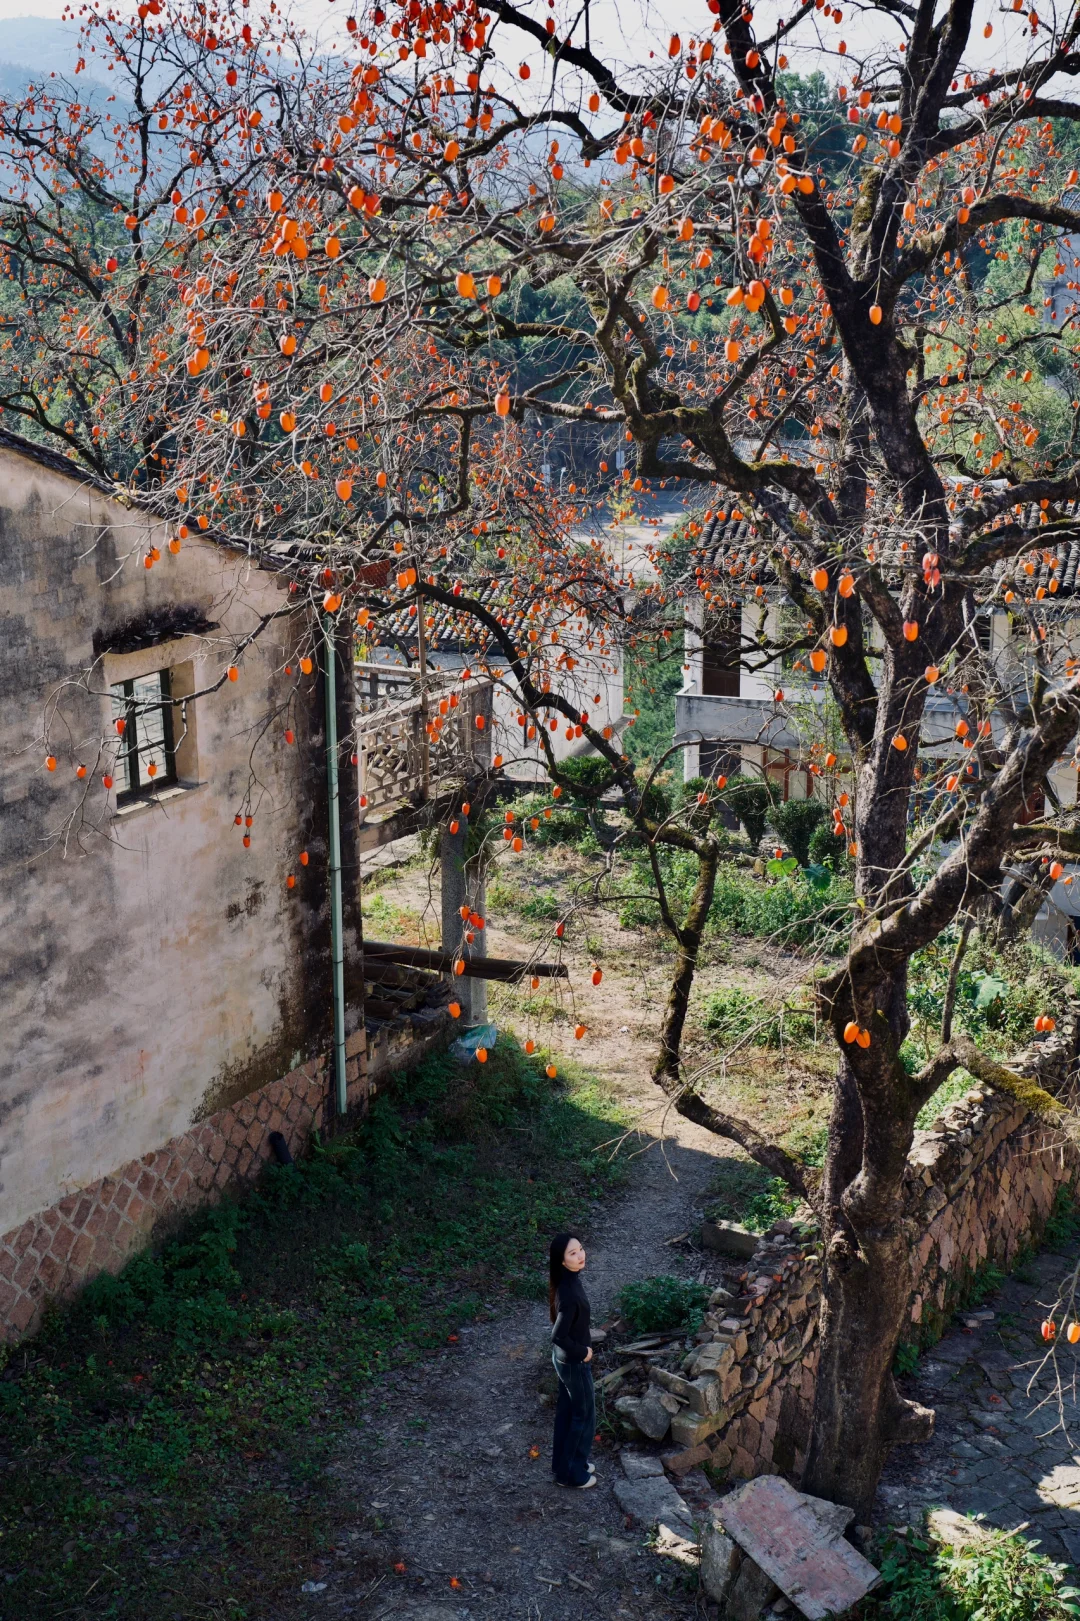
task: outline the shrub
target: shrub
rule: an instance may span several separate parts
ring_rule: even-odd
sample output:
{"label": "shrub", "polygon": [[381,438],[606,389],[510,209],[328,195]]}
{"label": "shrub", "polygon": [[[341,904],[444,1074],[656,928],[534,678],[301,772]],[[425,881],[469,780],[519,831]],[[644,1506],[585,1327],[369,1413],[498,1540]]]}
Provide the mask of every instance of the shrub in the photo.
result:
{"label": "shrub", "polygon": [[[554,805],[548,791],[539,791],[514,799],[507,808],[528,827],[527,840],[531,845],[539,847],[579,843],[585,838],[596,848],[596,839],[589,822],[589,810],[603,823],[603,815],[595,809],[600,798],[613,784],[614,776],[606,762],[596,755],[566,759],[558,766],[559,774],[572,785]],[[534,818],[538,824],[535,830],[527,825]]]}
{"label": "shrub", "polygon": [[[528,844],[533,847],[547,847],[576,843],[588,829],[588,817],[586,808],[561,801],[553,806],[550,795],[539,793],[521,796],[508,804],[507,809],[526,824]],[[535,830],[528,825],[534,818],[538,824]]]}
{"label": "shrub", "polygon": [[614,773],[609,765],[600,755],[570,757],[561,762],[558,768],[559,774],[571,783],[576,797],[586,801],[595,802],[615,784]]}
{"label": "shrub", "polygon": [[762,840],[769,815],[776,802],[776,794],[771,784],[763,778],[740,774],[730,778],[721,798],[741,823],[752,845],[756,849]]}
{"label": "shrub", "polygon": [[880,1558],[882,1584],[860,1607],[862,1621],[1063,1621],[1080,1615],[1080,1591],[1065,1585],[1065,1567],[1052,1562],[1020,1535],[990,1531],[971,1545],[958,1548],[942,1546],[912,1533],[905,1538],[891,1537],[884,1544]]}
{"label": "shrub", "polygon": [[814,830],[811,836],[808,849],[810,864],[828,866],[835,872],[846,872],[850,865],[850,859],[848,855],[846,835],[835,836],[827,823],[823,821]]}
{"label": "shrub", "polygon": [[736,986],[728,986],[711,993],[702,1001],[701,1026],[714,1037],[718,1045],[729,1047],[749,1037],[752,1045],[773,1048],[789,1044],[802,1044],[815,1041],[817,1033],[814,1017],[809,1010],[788,1008],[751,994]]}
{"label": "shrub", "polygon": [[707,1293],[703,1285],[669,1275],[659,1275],[626,1285],[617,1297],[620,1314],[640,1333],[658,1332],[663,1330],[684,1328],[692,1332],[701,1324]]}
{"label": "shrub", "polygon": [[[970,941],[958,975],[953,1028],[970,1036],[979,1046],[994,1054],[1010,1052],[1031,1039],[1035,1016],[1046,1010],[1048,999],[1063,993],[1067,984],[1066,972],[1031,941],[1021,942],[999,951],[990,940],[976,934]],[[915,1034],[939,1031],[949,973],[959,935],[953,926],[924,950],[914,954],[909,967],[909,1002]]]}
{"label": "shrub", "polygon": [[721,1181],[717,1197],[708,1208],[708,1219],[740,1222],[753,1233],[764,1233],[778,1220],[790,1218],[799,1207],[800,1202],[781,1178],[769,1176],[766,1171],[755,1163],[731,1161]]}
{"label": "shrub", "polygon": [[[829,950],[841,949],[853,890],[848,879],[822,871],[823,886],[818,887],[797,874],[768,885],[731,862],[719,864],[709,921],[710,931],[763,937],[782,947],[821,941]],[[658,904],[647,897],[656,892],[647,853],[641,848],[633,853],[628,885],[634,892],[620,907],[620,921],[625,928],[659,923]],[[657,852],[661,873],[677,914],[686,908],[697,879],[698,863],[692,854],[663,847]]]}
{"label": "shrub", "polygon": [[810,865],[810,845],[813,834],[827,818],[826,807],[817,799],[791,799],[784,803],[772,806],[768,814],[768,822],[775,830],[784,844],[797,858],[802,867]]}

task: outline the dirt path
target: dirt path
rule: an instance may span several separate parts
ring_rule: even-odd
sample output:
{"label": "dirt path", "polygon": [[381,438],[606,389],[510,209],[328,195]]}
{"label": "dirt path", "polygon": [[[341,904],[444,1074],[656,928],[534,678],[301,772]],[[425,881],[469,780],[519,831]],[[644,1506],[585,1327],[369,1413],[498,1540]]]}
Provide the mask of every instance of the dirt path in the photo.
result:
{"label": "dirt path", "polygon": [[[450,1621],[466,1616],[501,1621],[574,1621],[588,1617],[681,1617],[697,1613],[696,1600],[674,1568],[642,1550],[640,1532],[629,1531],[611,1493],[616,1466],[609,1450],[597,1449],[598,1490],[582,1493],[556,1488],[550,1478],[551,1401],[538,1394],[538,1380],[548,1368],[549,1325],[545,1306],[529,1302],[497,1322],[463,1328],[457,1346],[388,1380],[360,1416],[355,1453],[341,1467],[356,1484],[358,1518],[381,1523],[376,1540],[365,1535],[366,1552],[385,1549],[386,1569],[402,1561],[406,1572],[391,1576],[357,1606],[355,1585],[345,1576],[338,1591],[354,1616]],[[666,1161],[655,1146],[637,1158],[628,1193],[596,1218],[584,1236],[589,1256],[586,1281],[598,1321],[617,1288],[630,1279],[680,1266],[667,1240],[687,1231],[714,1170],[714,1148],[707,1135],[680,1121],[665,1143]],[[648,1141],[649,1123],[643,1121],[641,1142]]]}
{"label": "dirt path", "polygon": [[[551,1370],[547,1305],[528,1302],[490,1322],[462,1327],[456,1345],[387,1378],[358,1413],[352,1446],[334,1467],[348,1494],[355,1494],[355,1523],[339,1540],[337,1567],[323,1573],[324,1588],[295,1613],[338,1613],[384,1621],[575,1621],[649,1616],[657,1621],[703,1615],[695,1576],[644,1548],[640,1529],[630,1529],[611,1492],[617,1466],[612,1450],[597,1447],[598,1489],[582,1493],[555,1487],[550,1476],[551,1397],[537,1388]],[[605,993],[580,1010],[591,1026],[580,1057],[616,1091],[637,1129],[626,1145],[630,1176],[625,1192],[595,1213],[583,1237],[589,1255],[585,1279],[597,1324],[624,1282],[654,1273],[696,1271],[701,1258],[669,1244],[695,1225],[719,1162],[732,1148],[670,1112],[647,1076],[665,964],[627,961],[605,972]],[[504,930],[493,928],[492,953],[517,954],[525,944]],[[416,905],[410,884],[404,883],[399,900]],[[563,1025],[557,1040],[573,1049],[573,1036]]]}

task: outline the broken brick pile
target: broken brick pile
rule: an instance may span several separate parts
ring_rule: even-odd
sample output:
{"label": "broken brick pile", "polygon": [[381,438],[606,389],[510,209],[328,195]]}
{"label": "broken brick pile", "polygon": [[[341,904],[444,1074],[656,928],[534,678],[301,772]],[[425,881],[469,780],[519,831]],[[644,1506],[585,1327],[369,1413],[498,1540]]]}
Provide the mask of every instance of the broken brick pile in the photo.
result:
{"label": "broken brick pile", "polygon": [[[615,1407],[625,1423],[656,1441],[668,1440],[680,1468],[703,1464],[740,1479],[771,1472],[798,1473],[804,1460],[816,1372],[821,1263],[819,1249],[805,1228],[783,1220],[758,1242],[749,1259],[729,1263],[694,1340],[640,1351],[626,1369],[629,1380],[646,1383],[640,1394],[616,1396]],[[948,1109],[932,1130],[918,1134],[911,1154],[907,1193],[913,1273],[910,1339],[928,1343],[937,1338],[970,1281],[989,1264],[1007,1268],[1024,1246],[1038,1240],[1061,1188],[1072,1189],[1080,1178],[1080,1155],[1059,1129],[1036,1119],[1012,1097],[976,1090]],[[603,1381],[613,1395],[628,1386],[611,1374]]]}

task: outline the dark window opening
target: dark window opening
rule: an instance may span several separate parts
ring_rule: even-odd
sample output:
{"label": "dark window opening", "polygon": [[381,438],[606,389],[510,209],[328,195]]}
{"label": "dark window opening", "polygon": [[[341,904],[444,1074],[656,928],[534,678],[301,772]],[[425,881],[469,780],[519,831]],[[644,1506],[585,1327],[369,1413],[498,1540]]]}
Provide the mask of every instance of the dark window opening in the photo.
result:
{"label": "dark window opening", "polygon": [[741,621],[739,615],[726,615],[709,628],[703,648],[702,693],[707,696],[740,696]]}
{"label": "dark window opening", "polygon": [[113,719],[124,722],[116,764],[117,805],[154,795],[163,787],[177,783],[175,726],[170,670],[166,669],[147,676],[119,683],[112,688]]}

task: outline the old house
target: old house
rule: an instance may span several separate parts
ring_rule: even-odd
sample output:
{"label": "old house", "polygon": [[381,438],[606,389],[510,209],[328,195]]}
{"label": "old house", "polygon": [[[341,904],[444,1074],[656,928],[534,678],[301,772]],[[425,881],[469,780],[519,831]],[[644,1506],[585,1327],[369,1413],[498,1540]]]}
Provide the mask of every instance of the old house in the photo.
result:
{"label": "old house", "polygon": [[[366,1029],[358,882],[360,821],[350,642],[340,636],[329,707],[327,643],[311,615],[289,610],[288,550],[251,555],[199,533],[170,532],[54,452],[0,432],[0,1029],[0,1328],[11,1339],[35,1327],[45,1302],[105,1268],[116,1270],[156,1227],[230,1183],[250,1178],[276,1147],[297,1148],[314,1127],[361,1103],[381,1064],[408,1057],[425,1028],[395,1014],[417,1008],[436,979],[394,994]],[[340,927],[335,922],[327,721],[337,729]]]}
{"label": "old house", "polygon": [[[730,577],[738,588],[728,606],[706,601],[697,582],[686,581],[684,682],[676,697],[674,742],[682,748],[685,779],[741,771],[766,776],[782,799],[811,797],[816,791],[808,745],[815,740],[813,713],[824,714],[826,683],[808,669],[805,651],[797,647],[772,658],[754,651],[799,643],[806,621],[783,589],[769,559],[770,536],[746,514],[735,510],[709,519],[697,543],[712,578]],[[1027,675],[1027,658],[1021,651],[1028,626],[1001,603],[979,608],[967,633],[991,665],[1004,690],[1022,694]],[[1070,866],[1047,892],[1031,933],[1058,955],[1080,960],[1080,870]],[[1069,540],[1041,553],[1024,575],[1064,622],[1076,626],[1080,547]],[[973,770],[956,735],[956,723],[965,711],[945,682],[928,694],[921,727],[923,758],[941,765],[963,760],[965,770]],[[1061,807],[1078,801],[1077,760],[1062,758],[1048,775],[1049,793]],[[1028,816],[1042,815],[1045,797],[1038,788],[1029,801]],[[877,635],[867,616],[868,634]]]}

